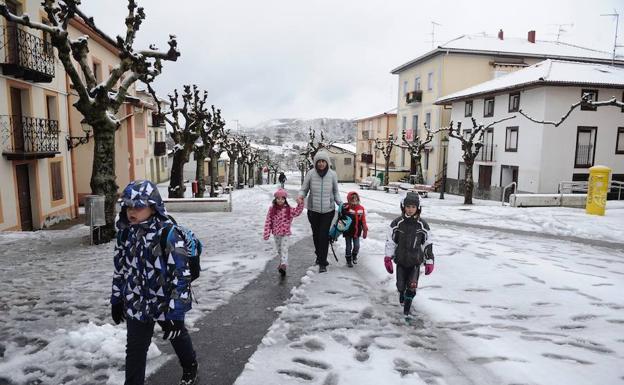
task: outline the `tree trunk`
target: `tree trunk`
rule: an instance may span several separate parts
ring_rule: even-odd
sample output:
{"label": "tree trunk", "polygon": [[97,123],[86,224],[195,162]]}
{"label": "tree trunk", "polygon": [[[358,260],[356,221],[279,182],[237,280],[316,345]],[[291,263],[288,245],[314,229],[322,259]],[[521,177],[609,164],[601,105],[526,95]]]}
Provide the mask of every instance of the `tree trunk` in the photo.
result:
{"label": "tree trunk", "polygon": [[168,189],[168,198],[183,198],[185,190],[184,182],[183,171],[184,166],[187,161],[188,157],[187,149],[185,147],[184,149],[180,149],[174,153],[171,171],[171,175],[170,182]]}
{"label": "tree trunk", "polygon": [[211,184],[210,197],[215,197],[218,195],[217,192],[216,187],[215,187],[218,182],[218,159],[220,155],[214,152],[211,153],[210,162],[210,176],[211,176],[210,180]]}
{"label": "tree trunk", "polygon": [[228,185],[231,186],[235,186],[235,167],[236,157],[232,155],[232,156],[229,157],[229,164],[228,181]]}
{"label": "tree trunk", "polygon": [[390,157],[386,157],[388,158],[385,158],[385,171],[383,185],[386,186],[388,185],[389,181],[389,167]]}
{"label": "tree trunk", "polygon": [[247,181],[249,187],[254,187],[254,171],[253,164],[249,163],[247,165],[248,173],[246,181]]}
{"label": "tree trunk", "polygon": [[472,204],[472,198],[474,186],[473,175],[473,167],[474,161],[473,159],[469,160],[464,159],[465,163],[465,185],[464,200],[464,204]]}
{"label": "tree trunk", "polygon": [[243,188],[244,184],[244,163],[240,161],[240,158],[237,162],[238,169],[237,178],[237,183],[235,187],[238,189]]}
{"label": "tree trunk", "polygon": [[194,195],[195,198],[203,198],[206,190],[206,185],[204,176],[206,155],[204,149],[198,150],[197,148],[195,151],[196,166],[196,170],[195,179],[197,182],[197,191]]}
{"label": "tree trunk", "polygon": [[415,163],[416,173],[416,183],[419,184],[424,184],[424,179],[422,169],[422,156],[419,154],[413,157]]}
{"label": "tree trunk", "polygon": [[95,117],[92,122],[90,118],[88,123],[92,125],[94,134],[94,153],[92,167],[92,174],[90,182],[90,186],[93,194],[98,195],[105,196],[105,213],[106,225],[94,232],[94,243],[99,244],[108,242],[114,238],[116,233],[115,224],[115,205],[117,201],[118,187],[116,183],[116,178],[114,156],[110,156],[115,152],[115,133],[116,125],[105,118],[100,118]]}

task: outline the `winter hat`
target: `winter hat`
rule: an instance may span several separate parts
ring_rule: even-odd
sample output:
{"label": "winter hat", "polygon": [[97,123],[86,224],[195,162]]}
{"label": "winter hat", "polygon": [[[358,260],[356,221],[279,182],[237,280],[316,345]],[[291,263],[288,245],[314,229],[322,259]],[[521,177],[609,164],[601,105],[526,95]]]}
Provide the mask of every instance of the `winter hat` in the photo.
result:
{"label": "winter hat", "polygon": [[404,198],[402,200],[400,206],[402,211],[404,211],[404,208],[409,205],[413,205],[416,206],[418,211],[420,212],[421,208],[420,201],[420,197],[418,193],[414,192],[408,192]]}
{"label": "winter hat", "polygon": [[351,200],[354,196],[358,198],[358,201],[360,198],[358,192],[352,191],[347,194],[347,202],[350,202]]}
{"label": "winter hat", "polygon": [[274,193],[274,197],[276,198],[280,197],[286,199],[288,195],[287,191],[284,189],[280,188]]}
{"label": "winter hat", "polygon": [[168,217],[164,204],[157,187],[154,183],[148,180],[139,180],[129,183],[124,189],[119,200],[121,203],[121,208],[119,216],[120,222],[127,224],[128,223],[127,214],[127,210],[129,207],[134,208],[153,207],[158,215],[166,220]]}

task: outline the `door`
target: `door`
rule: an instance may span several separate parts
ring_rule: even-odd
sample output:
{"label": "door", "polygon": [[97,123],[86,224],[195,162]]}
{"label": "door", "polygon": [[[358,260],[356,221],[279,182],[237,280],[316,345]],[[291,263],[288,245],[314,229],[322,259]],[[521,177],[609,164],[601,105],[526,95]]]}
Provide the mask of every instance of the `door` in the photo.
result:
{"label": "door", "polygon": [[14,151],[24,151],[24,146],[23,123],[22,117],[23,115],[21,97],[21,93],[22,91],[18,88],[10,87],[11,107],[11,113],[13,144]]}
{"label": "door", "polygon": [[16,166],[16,173],[18,193],[18,197],[19,213],[22,231],[33,231],[32,209],[31,204],[30,186],[28,166],[29,165],[25,164]]}
{"label": "door", "polygon": [[478,187],[481,189],[485,190],[489,190],[491,183],[492,170],[492,166],[489,166],[479,165],[479,172]]}
{"label": "door", "polygon": [[508,188],[505,192],[504,200],[508,201],[510,195],[516,192],[518,188],[517,184],[518,182],[518,166],[514,166],[502,165],[501,168],[501,179],[500,177],[501,182],[500,184],[501,188],[508,186],[511,182],[516,182],[516,186]]}
{"label": "door", "polygon": [[[20,63],[19,58],[19,47],[18,34],[17,23],[9,21],[6,21],[7,53],[7,62],[16,65]],[[6,4],[8,11],[15,15],[18,15],[18,7],[16,3],[12,1],[8,0]]]}

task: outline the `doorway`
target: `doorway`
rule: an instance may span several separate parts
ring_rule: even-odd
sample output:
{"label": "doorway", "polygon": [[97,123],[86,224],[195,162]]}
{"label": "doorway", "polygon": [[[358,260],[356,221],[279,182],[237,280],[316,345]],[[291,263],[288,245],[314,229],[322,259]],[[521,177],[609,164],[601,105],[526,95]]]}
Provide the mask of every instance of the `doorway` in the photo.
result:
{"label": "doorway", "polygon": [[33,231],[33,224],[31,200],[30,187],[29,168],[28,164],[23,164],[21,165],[17,165],[15,169],[18,194],[19,215],[21,224],[21,231]]}
{"label": "doorway", "polygon": [[22,120],[23,113],[22,104],[22,90],[14,87],[10,87],[11,109],[12,132],[13,140],[13,150],[17,152],[24,152],[24,136]]}

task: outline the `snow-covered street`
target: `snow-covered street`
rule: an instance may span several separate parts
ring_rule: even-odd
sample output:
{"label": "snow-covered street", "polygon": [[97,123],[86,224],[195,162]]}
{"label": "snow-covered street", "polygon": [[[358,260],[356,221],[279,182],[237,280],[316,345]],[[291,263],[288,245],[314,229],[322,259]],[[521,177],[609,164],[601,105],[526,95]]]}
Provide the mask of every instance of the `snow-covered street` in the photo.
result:
{"label": "snow-covered street", "polygon": [[[408,326],[402,318],[393,278],[383,268],[383,244],[387,225],[399,212],[400,196],[376,191],[360,191],[363,205],[368,209],[369,239],[363,240],[360,263],[352,270],[344,266],[342,239],[336,249],[341,263],[330,265],[328,273],[319,275],[312,265],[288,301],[276,309],[279,315],[235,384],[419,384],[612,384],[624,382],[624,325],[622,291],[624,280],[624,204],[609,202],[606,217],[587,216],[583,210],[560,208],[514,209],[496,202],[478,201],[465,208],[460,197],[449,195],[442,201],[434,194],[424,200],[423,218],[430,219],[435,244],[436,270],[429,276],[422,276],[412,312],[416,318]],[[113,326],[108,302],[112,272],[112,245],[88,246],[87,227],[77,226],[69,230],[0,234],[0,288],[5,294],[0,301],[0,384],[122,384],[125,341],[125,325]],[[202,258],[203,271],[195,290],[198,300],[187,319],[191,329],[201,316],[215,310],[248,285],[274,256],[272,243],[261,240],[263,222],[275,186],[259,186],[233,192],[233,213],[173,213],[179,222],[192,228],[207,245]],[[162,342],[155,337],[149,353],[148,372],[152,372],[173,356],[162,353]],[[305,213],[294,221],[292,243],[311,235]],[[341,184],[341,192],[357,189],[354,184]],[[298,186],[294,184],[286,186],[293,192]],[[294,259],[311,256],[290,255]]]}

